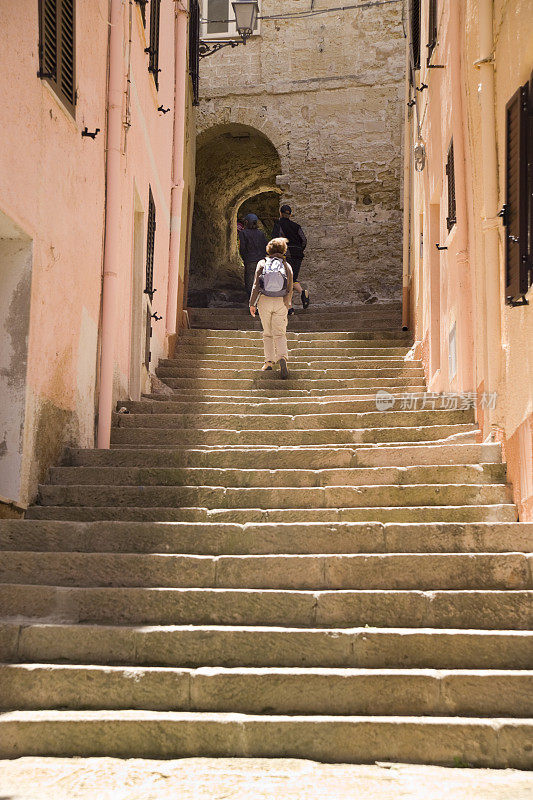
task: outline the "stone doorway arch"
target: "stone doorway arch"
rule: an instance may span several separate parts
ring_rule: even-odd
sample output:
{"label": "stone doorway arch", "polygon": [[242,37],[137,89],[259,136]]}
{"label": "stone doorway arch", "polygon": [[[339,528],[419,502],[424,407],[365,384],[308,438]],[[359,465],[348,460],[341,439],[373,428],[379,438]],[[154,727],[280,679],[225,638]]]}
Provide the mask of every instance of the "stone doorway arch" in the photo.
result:
{"label": "stone doorway arch", "polygon": [[211,305],[232,305],[246,302],[243,277],[243,268],[238,254],[237,237],[237,215],[241,207],[247,214],[254,199],[258,205],[260,219],[266,224],[270,224],[275,198],[282,192],[276,180],[282,171],[281,157],[272,141],[258,129],[239,123],[212,126],[198,136],[196,162],[196,190],[192,234],[188,305],[192,307]]}

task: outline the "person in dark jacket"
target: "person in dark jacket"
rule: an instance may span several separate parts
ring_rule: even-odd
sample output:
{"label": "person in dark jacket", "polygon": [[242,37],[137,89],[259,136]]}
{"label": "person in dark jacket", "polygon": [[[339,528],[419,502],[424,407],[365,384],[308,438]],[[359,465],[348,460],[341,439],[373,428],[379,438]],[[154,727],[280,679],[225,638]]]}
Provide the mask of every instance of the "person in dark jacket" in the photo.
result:
{"label": "person in dark jacket", "polygon": [[245,285],[247,293],[250,294],[253,286],[255,273],[258,262],[265,258],[266,252],[267,239],[263,232],[258,229],[258,218],[253,212],[246,215],[244,222],[244,229],[238,231],[239,245],[239,249],[241,257],[244,263],[245,273]]}
{"label": "person in dark jacket", "polygon": [[[300,293],[303,308],[306,310],[310,303],[309,291],[299,282],[298,278],[300,269],[304,256],[304,252],[307,245],[307,239],[301,227],[295,222],[291,220],[292,210],[289,205],[283,205],[280,210],[280,219],[275,222],[273,230],[272,238],[283,237],[288,240],[288,252],[287,256],[290,262],[293,271],[294,283],[294,289]],[[292,307],[288,313],[293,313]]]}

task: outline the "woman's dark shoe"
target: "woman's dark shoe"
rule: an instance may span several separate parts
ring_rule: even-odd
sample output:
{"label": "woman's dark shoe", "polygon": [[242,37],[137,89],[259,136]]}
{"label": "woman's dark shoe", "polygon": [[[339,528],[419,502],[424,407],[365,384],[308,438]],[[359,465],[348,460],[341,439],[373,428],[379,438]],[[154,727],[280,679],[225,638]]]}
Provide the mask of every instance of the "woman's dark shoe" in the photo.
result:
{"label": "woman's dark shoe", "polygon": [[292,308],[292,307],[288,309],[288,315],[293,315],[295,313],[294,308]]}
{"label": "woman's dark shoe", "polygon": [[278,364],[279,362],[281,377],[283,379],[287,379],[289,376],[287,363],[286,359],[282,357],[283,358],[280,358]]}
{"label": "woman's dark shoe", "polygon": [[303,289],[301,293],[301,299],[304,310],[308,308],[309,307],[310,301],[309,293],[307,289]]}
{"label": "woman's dark shoe", "polygon": [[263,370],[261,371],[268,371],[273,369],[273,362],[265,362],[261,369]]}

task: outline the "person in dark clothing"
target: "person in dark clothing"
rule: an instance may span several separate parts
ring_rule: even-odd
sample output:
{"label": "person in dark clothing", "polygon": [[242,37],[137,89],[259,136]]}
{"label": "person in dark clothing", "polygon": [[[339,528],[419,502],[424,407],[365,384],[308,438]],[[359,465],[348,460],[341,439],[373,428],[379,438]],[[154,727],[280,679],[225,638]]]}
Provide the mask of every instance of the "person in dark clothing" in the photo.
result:
{"label": "person in dark clothing", "polygon": [[265,258],[266,252],[267,239],[263,232],[258,229],[258,218],[253,212],[246,215],[244,222],[244,229],[238,231],[239,245],[239,249],[241,257],[244,263],[245,275],[244,274],[246,291],[250,294],[253,286],[255,273],[258,262]]}
{"label": "person in dark clothing", "polygon": [[[295,222],[291,220],[292,210],[289,205],[283,205],[280,210],[280,219],[275,222],[272,235],[272,238],[285,237],[288,241],[288,257],[293,271],[294,283],[294,289],[300,293],[303,308],[307,309],[310,303],[309,291],[298,281],[299,273],[304,256],[304,252],[307,245],[307,239],[301,227]],[[293,313],[292,307],[288,313]]]}

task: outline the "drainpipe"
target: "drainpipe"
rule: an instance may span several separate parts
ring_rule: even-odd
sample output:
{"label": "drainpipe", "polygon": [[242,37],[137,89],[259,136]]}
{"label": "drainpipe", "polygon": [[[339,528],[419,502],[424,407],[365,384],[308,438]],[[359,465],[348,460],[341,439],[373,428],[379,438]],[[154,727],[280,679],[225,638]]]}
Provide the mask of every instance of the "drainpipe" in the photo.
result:
{"label": "drainpipe", "polygon": [[182,216],[184,185],[185,123],[188,77],[187,60],[188,0],[175,0],[175,15],[174,98],[173,145],[169,259],[166,317],[166,326],[167,336],[174,334],[178,329],[177,310],[181,241]]}
{"label": "drainpipe", "polygon": [[461,59],[463,51],[461,37],[461,3],[452,3],[450,7],[450,38],[449,55],[452,102],[452,129],[454,152],[454,164],[457,226],[455,242],[458,295],[457,310],[457,340],[461,348],[461,356],[459,364],[461,387],[461,391],[473,391],[473,362],[474,356],[473,343],[472,317],[470,303],[470,271],[468,245],[468,213],[466,187],[465,134],[462,91],[463,81]]}
{"label": "drainpipe", "polygon": [[[496,136],[494,74],[493,0],[479,0],[479,60],[476,64],[480,70],[479,93],[481,112],[481,131],[483,174],[483,212],[484,254],[486,306],[486,340],[485,391],[495,392],[499,390],[502,348],[499,240],[500,221],[498,217],[498,170]],[[494,422],[495,412],[490,410],[486,415],[490,422]]]}
{"label": "drainpipe", "polygon": [[113,393],[114,349],[116,329],[117,286],[120,255],[120,224],[121,160],[123,85],[123,49],[122,0],[111,0],[110,13],[109,71],[108,86],[106,190],[105,233],[102,296],[102,318],[97,448],[109,449],[110,444]]}
{"label": "drainpipe", "polygon": [[403,254],[402,301],[402,328],[405,332],[410,326],[410,275],[409,271],[410,247],[411,176],[411,130],[408,104],[410,96],[410,41],[408,37],[406,51],[405,87],[404,122],[404,162],[403,185]]}

